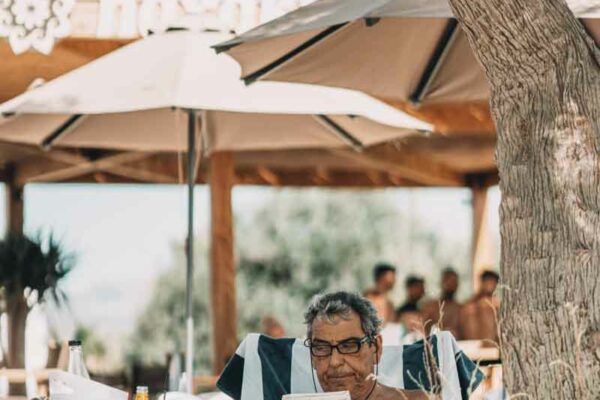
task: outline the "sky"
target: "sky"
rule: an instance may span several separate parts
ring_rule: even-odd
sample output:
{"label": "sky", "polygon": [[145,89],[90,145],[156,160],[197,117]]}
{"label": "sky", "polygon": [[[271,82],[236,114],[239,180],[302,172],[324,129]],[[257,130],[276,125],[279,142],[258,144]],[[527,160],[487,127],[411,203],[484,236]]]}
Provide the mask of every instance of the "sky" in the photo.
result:
{"label": "sky", "polygon": [[[133,329],[136,317],[144,308],[157,277],[166,269],[173,265],[173,244],[183,243],[186,232],[186,194],[184,186],[140,185],[30,184],[25,189],[25,229],[26,233],[51,232],[64,243],[65,247],[76,254],[77,266],[64,282],[64,288],[70,299],[76,321],[93,329],[106,339],[124,338]],[[436,230],[442,237],[470,241],[471,229],[470,191],[465,189],[390,189],[389,194],[401,213],[414,216],[423,226]],[[235,187],[233,194],[234,214],[249,213],[268,200],[275,189],[256,187]],[[207,188],[199,186],[196,190],[196,236],[208,234],[209,201]],[[491,189],[489,196],[489,219],[491,228],[498,225],[497,209],[499,200],[498,189]],[[0,207],[4,207],[4,188],[0,187]],[[5,213],[1,213],[0,230],[6,227]],[[37,335],[29,341],[43,341],[43,335]]]}

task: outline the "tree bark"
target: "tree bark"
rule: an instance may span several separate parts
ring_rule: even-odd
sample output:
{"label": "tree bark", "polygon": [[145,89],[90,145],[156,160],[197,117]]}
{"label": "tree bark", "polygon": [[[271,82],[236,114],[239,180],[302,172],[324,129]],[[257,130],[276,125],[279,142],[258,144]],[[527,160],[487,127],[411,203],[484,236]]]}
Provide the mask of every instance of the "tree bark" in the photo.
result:
{"label": "tree bark", "polygon": [[473,51],[485,70],[491,89],[491,107],[498,134],[497,160],[501,179],[501,265],[503,297],[500,319],[505,384],[511,394],[536,399],[600,399],[600,51],[568,8],[564,0],[449,0],[468,37]]}

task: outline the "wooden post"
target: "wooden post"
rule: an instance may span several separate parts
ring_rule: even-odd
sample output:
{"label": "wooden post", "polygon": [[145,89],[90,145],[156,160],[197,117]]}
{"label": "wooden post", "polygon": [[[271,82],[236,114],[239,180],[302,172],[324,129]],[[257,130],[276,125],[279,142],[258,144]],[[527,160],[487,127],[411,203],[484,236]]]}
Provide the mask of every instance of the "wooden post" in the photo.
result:
{"label": "wooden post", "polygon": [[494,251],[489,232],[486,215],[487,213],[487,199],[488,187],[482,184],[476,184],[471,187],[472,193],[473,225],[472,236],[472,281],[474,294],[478,292],[479,286],[479,278],[483,270],[490,268],[494,263]]}
{"label": "wooden post", "polygon": [[6,229],[7,233],[23,233],[24,217],[24,187],[17,184],[15,180],[15,172],[14,167],[9,167],[8,169],[6,185],[6,218],[7,224]]}
{"label": "wooden post", "polygon": [[212,303],[213,337],[213,372],[218,375],[223,369],[227,360],[235,353],[237,346],[236,280],[234,255],[233,216],[231,200],[231,193],[234,182],[234,168],[233,157],[231,153],[217,152],[210,156],[211,229],[211,281]]}
{"label": "wooden post", "polygon": [[[8,350],[7,355],[10,368],[25,368],[25,332],[27,312],[27,304],[23,301],[13,301],[8,303],[18,307],[8,310],[10,316],[8,320],[9,337]],[[15,177],[16,173],[15,168],[13,165],[7,167],[6,183],[5,187],[6,193],[6,234],[22,234],[24,223],[24,187],[18,184]],[[23,395],[27,392],[24,383],[11,383],[9,389],[11,394]]]}

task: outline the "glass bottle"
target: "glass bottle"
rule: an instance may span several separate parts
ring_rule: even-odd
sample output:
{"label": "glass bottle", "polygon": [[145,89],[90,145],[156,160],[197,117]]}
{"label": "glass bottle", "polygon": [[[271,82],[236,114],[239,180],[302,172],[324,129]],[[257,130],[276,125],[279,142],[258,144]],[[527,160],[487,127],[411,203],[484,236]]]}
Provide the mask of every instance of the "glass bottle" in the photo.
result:
{"label": "glass bottle", "polygon": [[135,399],[133,400],[149,400],[149,394],[148,387],[146,386],[137,386],[136,388],[136,392]]}
{"label": "glass bottle", "polygon": [[84,360],[81,343],[82,342],[77,340],[73,340],[68,342],[69,348],[69,357],[68,372],[86,379],[91,379],[85,365]]}

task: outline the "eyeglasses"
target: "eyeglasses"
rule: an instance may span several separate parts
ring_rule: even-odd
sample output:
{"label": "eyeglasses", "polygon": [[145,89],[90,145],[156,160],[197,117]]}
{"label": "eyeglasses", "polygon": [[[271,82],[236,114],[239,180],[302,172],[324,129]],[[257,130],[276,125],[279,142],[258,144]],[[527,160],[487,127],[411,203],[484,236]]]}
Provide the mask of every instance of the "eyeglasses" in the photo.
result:
{"label": "eyeglasses", "polygon": [[311,354],[316,357],[328,357],[332,355],[334,347],[338,352],[340,354],[354,354],[358,353],[365,342],[371,342],[371,338],[367,335],[359,339],[350,338],[352,339],[345,340],[335,345],[325,342],[321,342],[313,343],[309,338],[304,342],[305,346],[310,348]]}

